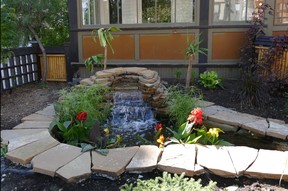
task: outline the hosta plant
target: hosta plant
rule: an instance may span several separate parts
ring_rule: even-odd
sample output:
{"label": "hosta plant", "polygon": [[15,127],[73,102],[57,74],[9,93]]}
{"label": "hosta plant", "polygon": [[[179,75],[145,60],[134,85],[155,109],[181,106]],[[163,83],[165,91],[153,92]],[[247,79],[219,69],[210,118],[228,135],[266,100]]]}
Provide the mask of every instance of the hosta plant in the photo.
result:
{"label": "hosta plant", "polygon": [[216,89],[214,88],[219,87],[223,88],[221,84],[222,84],[223,79],[219,77],[217,73],[215,71],[211,71],[207,72],[207,71],[201,74],[200,75],[199,82],[204,88],[211,89]]}

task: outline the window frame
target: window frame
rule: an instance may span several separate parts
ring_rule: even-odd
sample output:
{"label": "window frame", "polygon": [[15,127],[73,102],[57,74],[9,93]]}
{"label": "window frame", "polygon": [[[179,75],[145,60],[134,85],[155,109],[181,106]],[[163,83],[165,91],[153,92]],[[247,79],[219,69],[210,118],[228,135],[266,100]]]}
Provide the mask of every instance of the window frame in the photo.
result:
{"label": "window frame", "polygon": [[[170,28],[187,26],[188,27],[195,26],[199,25],[199,19],[200,15],[199,14],[200,4],[200,0],[195,0],[194,10],[195,12],[194,16],[195,14],[194,22],[189,23],[187,22],[175,23],[177,22],[169,23],[149,23],[121,24],[98,24],[84,25],[83,20],[82,4],[82,0],[78,1],[77,0],[78,14],[78,27],[84,29],[98,28],[105,27],[116,26],[120,28],[135,29],[140,29],[153,28],[151,29],[160,28]],[[176,13],[174,13],[172,14],[176,15]],[[94,15],[98,15],[96,14],[94,13]]]}
{"label": "window frame", "polygon": [[[210,11],[210,16],[209,14],[210,19],[209,20],[211,25],[240,25],[238,24],[243,25],[249,25],[250,20],[248,15],[247,12],[248,8],[248,4],[247,3],[245,8],[246,12],[245,19],[247,20],[241,21],[219,21],[215,22],[214,19],[214,10],[215,0],[211,0],[213,1],[210,1],[209,7],[211,8]],[[252,15],[251,16],[252,18]]]}
{"label": "window frame", "polygon": [[[273,25],[276,26],[288,26],[288,21],[287,23],[283,23],[283,21],[281,22],[276,22],[276,19],[280,19],[282,20],[284,18],[288,20],[288,15],[284,17],[282,16],[280,17],[276,17],[276,13],[274,13],[278,10],[276,10],[277,6],[277,2],[279,1],[283,2],[284,0],[274,0],[274,10]],[[282,6],[282,8],[281,15],[283,15],[284,11]],[[287,3],[287,14],[288,12],[288,1]],[[283,4],[285,3],[281,3]],[[281,5],[283,6],[285,5]]]}

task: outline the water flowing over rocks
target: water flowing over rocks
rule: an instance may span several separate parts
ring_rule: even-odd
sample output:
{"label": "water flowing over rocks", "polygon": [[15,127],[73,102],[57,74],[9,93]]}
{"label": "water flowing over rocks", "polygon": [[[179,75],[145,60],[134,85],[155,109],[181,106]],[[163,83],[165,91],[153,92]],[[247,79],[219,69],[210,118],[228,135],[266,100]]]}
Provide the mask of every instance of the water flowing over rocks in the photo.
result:
{"label": "water flowing over rocks", "polygon": [[119,91],[119,86],[116,85],[121,82],[130,83],[136,83],[137,88],[142,92],[144,101],[150,104],[156,110],[157,114],[163,114],[163,110],[166,106],[165,102],[166,92],[166,88],[161,82],[160,77],[156,71],[153,71],[146,68],[138,67],[117,67],[119,68],[108,69],[96,72],[95,74],[89,78],[84,79],[80,81],[80,84],[87,85],[100,84],[104,84],[109,86],[113,88],[116,86]]}

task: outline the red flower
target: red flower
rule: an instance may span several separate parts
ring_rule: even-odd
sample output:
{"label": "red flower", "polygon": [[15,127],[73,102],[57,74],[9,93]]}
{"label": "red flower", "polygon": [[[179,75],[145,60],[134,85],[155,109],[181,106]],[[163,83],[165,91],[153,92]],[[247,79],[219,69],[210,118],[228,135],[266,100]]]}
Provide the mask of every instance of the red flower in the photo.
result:
{"label": "red flower", "polygon": [[195,122],[194,125],[200,125],[204,122],[202,122],[203,116],[202,117],[203,111],[200,109],[202,108],[197,108],[193,109],[187,119],[189,122]]}
{"label": "red flower", "polygon": [[156,133],[157,132],[162,130],[163,129],[162,124],[163,123],[156,123],[155,128]]}
{"label": "red flower", "polygon": [[75,117],[80,121],[85,121],[87,118],[87,112],[79,112],[77,116]]}

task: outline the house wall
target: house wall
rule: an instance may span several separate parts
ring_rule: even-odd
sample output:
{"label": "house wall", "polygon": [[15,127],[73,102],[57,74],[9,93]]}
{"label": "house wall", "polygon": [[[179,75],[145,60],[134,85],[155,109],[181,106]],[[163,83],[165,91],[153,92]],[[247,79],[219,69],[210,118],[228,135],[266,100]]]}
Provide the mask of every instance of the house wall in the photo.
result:
{"label": "house wall", "polygon": [[[99,44],[98,39],[94,42],[91,32],[94,29],[98,29],[102,27],[116,26],[122,29],[122,32],[118,32],[114,34],[114,39],[111,44],[114,50],[114,55],[108,48],[108,67],[127,66],[142,66],[157,70],[159,71],[161,77],[169,78],[173,78],[179,69],[184,71],[188,63],[185,57],[185,50],[187,43],[187,38],[198,40],[200,33],[203,40],[201,47],[208,49],[208,55],[200,55],[194,59],[195,76],[207,70],[217,70],[222,78],[239,78],[240,74],[238,66],[240,58],[240,49],[244,42],[245,31],[249,29],[249,23],[244,23],[214,24],[212,20],[213,16],[212,7],[213,5],[211,0],[196,0],[196,22],[188,24],[184,23],[167,24],[167,23],[132,25],[134,24],[82,26],[81,21],[81,17],[80,0],[69,0],[69,4],[77,15],[77,20],[75,20],[75,15],[73,15],[72,27],[70,27],[72,41],[78,40],[73,43],[73,51],[78,53],[71,61],[79,74],[83,77],[88,74],[83,69],[85,59],[95,54],[103,54],[104,50]],[[287,34],[288,25],[275,25],[273,21],[273,16],[267,16],[267,27],[265,28],[267,35],[280,35]],[[274,0],[268,0],[267,2],[274,7]],[[75,5],[78,10],[75,12]],[[185,78],[185,74],[181,77]]]}

